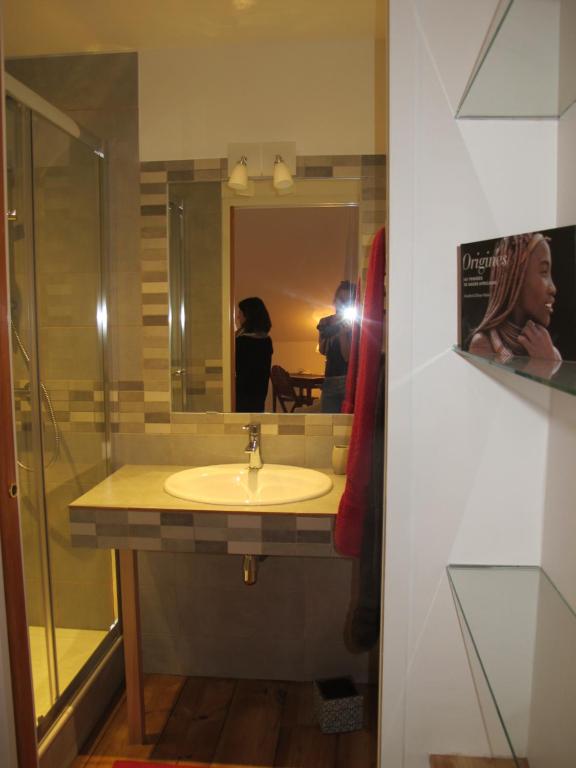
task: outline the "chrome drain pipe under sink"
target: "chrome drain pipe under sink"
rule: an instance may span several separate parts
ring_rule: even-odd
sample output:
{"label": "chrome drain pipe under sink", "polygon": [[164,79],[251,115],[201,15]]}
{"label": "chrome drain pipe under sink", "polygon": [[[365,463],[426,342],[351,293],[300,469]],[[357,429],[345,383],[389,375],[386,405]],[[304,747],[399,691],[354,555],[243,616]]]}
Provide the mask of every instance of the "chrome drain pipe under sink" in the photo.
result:
{"label": "chrome drain pipe under sink", "polygon": [[257,555],[243,555],[243,580],[245,585],[250,586],[256,584],[258,573],[258,564],[266,559],[267,556]]}

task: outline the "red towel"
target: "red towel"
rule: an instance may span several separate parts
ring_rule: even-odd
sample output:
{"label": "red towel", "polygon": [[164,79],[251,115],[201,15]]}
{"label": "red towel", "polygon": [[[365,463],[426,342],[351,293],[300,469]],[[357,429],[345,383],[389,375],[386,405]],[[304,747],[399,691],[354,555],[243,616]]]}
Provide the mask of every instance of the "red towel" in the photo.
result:
{"label": "red towel", "polygon": [[374,238],[369,261],[358,357],[358,372],[355,397],[354,418],[348,456],[346,486],[340,502],[335,529],[335,546],[340,555],[356,557],[360,556],[364,521],[370,498],[370,486],[374,429],[374,420],[380,364],[383,342],[384,284],[386,262],[385,245],[385,230],[381,228]]}
{"label": "red towel", "polygon": [[[350,414],[354,413],[358,368],[359,346],[361,324],[359,320],[354,322],[347,371],[345,396],[341,410],[342,413]],[[360,318],[361,294],[361,280],[359,279],[357,283],[356,289],[355,308],[357,312],[357,317]]]}

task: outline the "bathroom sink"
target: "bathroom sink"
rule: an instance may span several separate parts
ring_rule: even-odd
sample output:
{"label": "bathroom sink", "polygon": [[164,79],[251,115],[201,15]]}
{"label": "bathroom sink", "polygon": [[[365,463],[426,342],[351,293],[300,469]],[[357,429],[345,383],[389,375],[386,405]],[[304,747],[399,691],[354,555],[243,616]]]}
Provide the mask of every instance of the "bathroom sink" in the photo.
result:
{"label": "bathroom sink", "polygon": [[246,464],[225,464],[192,468],[178,472],[168,477],[164,484],[164,490],[169,494],[178,498],[208,504],[238,506],[250,506],[282,504],[312,499],[328,493],[332,488],[332,481],[327,475],[314,470],[292,466],[267,464],[258,470],[249,470]]}

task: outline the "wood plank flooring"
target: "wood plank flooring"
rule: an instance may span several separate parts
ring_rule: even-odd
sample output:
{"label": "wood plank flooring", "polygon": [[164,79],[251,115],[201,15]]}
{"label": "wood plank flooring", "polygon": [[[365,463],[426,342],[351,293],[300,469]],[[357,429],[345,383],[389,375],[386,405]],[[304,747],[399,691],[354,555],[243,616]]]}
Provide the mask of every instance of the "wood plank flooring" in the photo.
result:
{"label": "wood plank flooring", "polygon": [[366,705],[365,730],[348,734],[322,734],[314,718],[311,683],[195,678],[159,675],[149,675],[145,681],[145,701],[148,743],[144,745],[129,745],[125,698],[119,701],[101,730],[89,743],[72,768],[111,768],[116,759],[148,759],[162,761],[174,761],[184,766],[190,761],[213,767],[222,766],[288,768],[375,768],[377,739],[377,695],[374,687],[364,687]]}
{"label": "wood plank flooring", "polygon": [[150,675],[145,678],[144,697],[148,738],[148,743],[143,745],[129,745],[126,700],[124,695],[113,709],[103,726],[89,741],[73,764],[73,768],[110,768],[116,759],[145,759],[150,758],[157,742],[160,739],[185,682],[184,677],[161,675]]}
{"label": "wood plank flooring", "polygon": [[170,760],[190,758],[209,763],[216,751],[220,737],[234,693],[234,680],[215,680],[199,678],[189,678],[185,683],[177,703],[153,752],[154,758]]}
{"label": "wood plank flooring", "polygon": [[[458,756],[442,756],[436,755],[430,757],[430,768],[516,768],[516,764],[513,759],[491,758],[478,758]],[[523,768],[529,768],[527,760],[520,760],[521,764]]]}

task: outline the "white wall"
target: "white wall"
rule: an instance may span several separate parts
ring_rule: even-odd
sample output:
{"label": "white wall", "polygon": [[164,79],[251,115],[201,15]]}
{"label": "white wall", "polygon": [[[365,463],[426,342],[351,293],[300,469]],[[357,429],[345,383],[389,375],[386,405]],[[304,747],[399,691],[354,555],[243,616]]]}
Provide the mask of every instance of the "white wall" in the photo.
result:
{"label": "white wall", "polygon": [[[573,397],[560,392],[553,392],[552,396],[550,428],[548,442],[547,480],[543,543],[542,565],[570,604],[576,611],[576,559],[574,555],[576,548],[576,518],[573,513],[573,501],[576,496],[576,476],[574,472],[574,457],[576,453],[576,417]],[[576,111],[576,104],[559,120],[558,135],[558,215],[557,226],[576,225]]]}
{"label": "white wall", "polygon": [[[537,653],[535,660],[535,681],[531,727],[530,764],[535,768],[552,764],[563,767],[574,763],[571,719],[561,715],[574,712],[575,694],[571,686],[562,683],[568,679],[574,679],[573,660],[574,635],[573,618],[562,604],[547,605],[543,600],[539,610],[539,631]],[[576,611],[576,518],[573,507],[576,496],[576,476],[574,472],[574,458],[576,454],[576,416],[573,396],[554,391],[551,395],[550,422],[548,435],[542,554],[542,566],[571,606]],[[558,134],[558,226],[576,225],[576,107],[573,106],[559,121]]]}
{"label": "white wall", "polygon": [[571,225],[576,224],[576,185],[573,181],[576,177],[576,105],[573,105],[563,116],[559,122],[558,127],[558,218],[557,222],[558,226]]}
{"label": "white wall", "polygon": [[288,41],[256,42],[208,46],[179,50],[144,51],[139,54],[140,152],[143,161],[226,157],[228,142],[295,141],[298,155],[369,154],[374,153],[374,44],[369,41]]}
{"label": "white wall", "polygon": [[556,126],[554,122],[454,121],[453,113],[496,4],[471,0],[391,0],[389,370],[386,563],[383,671],[382,751],[385,768],[426,768],[429,753],[490,754],[445,572],[447,563],[539,563],[541,554],[542,512],[545,495],[549,392],[532,384],[474,366],[450,351],[457,338],[456,249],[458,243],[556,225]]}
{"label": "white wall", "polygon": [[530,768],[572,768],[574,764],[574,735],[573,720],[576,707],[576,689],[573,682],[576,677],[576,661],[574,653],[576,642],[576,627],[573,616],[551,583],[541,579],[535,648],[528,755]]}
{"label": "white wall", "polygon": [[475,116],[485,114],[487,108],[495,116],[556,114],[559,88],[559,68],[560,16],[562,4],[545,0],[524,0],[520,3],[513,3],[485,60],[475,79],[474,86],[466,100],[463,114]]}
{"label": "white wall", "polygon": [[547,471],[542,556],[542,566],[571,605],[576,611],[576,517],[574,513],[574,500],[576,496],[576,474],[574,470],[574,458],[576,454],[576,416],[573,396],[559,392],[553,392],[551,398],[550,422],[547,451]]}

